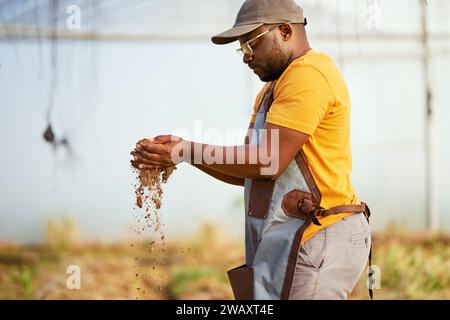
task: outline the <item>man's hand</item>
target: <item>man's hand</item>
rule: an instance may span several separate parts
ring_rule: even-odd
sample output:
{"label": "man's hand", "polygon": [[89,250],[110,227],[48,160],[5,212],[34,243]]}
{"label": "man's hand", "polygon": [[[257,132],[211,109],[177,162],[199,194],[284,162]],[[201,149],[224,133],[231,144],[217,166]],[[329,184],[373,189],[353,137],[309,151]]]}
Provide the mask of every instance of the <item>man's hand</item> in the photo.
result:
{"label": "man's hand", "polygon": [[156,167],[167,167],[174,166],[182,162],[182,151],[185,140],[179,137],[170,135],[162,135],[148,140],[153,143],[147,143],[143,139],[136,144],[136,149],[131,153],[134,157],[134,161],[132,161],[133,166],[139,169],[152,169]]}

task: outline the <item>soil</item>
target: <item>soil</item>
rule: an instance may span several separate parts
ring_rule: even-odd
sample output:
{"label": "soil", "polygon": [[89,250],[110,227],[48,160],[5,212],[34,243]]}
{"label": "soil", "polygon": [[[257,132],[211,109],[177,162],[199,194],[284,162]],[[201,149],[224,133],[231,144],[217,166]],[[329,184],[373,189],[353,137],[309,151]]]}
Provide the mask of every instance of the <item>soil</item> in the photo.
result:
{"label": "soil", "polygon": [[[173,172],[177,168],[174,166],[169,167],[155,167],[151,169],[139,169],[133,168],[133,169],[137,175],[137,182],[135,186],[136,202],[137,207],[145,210],[144,221],[147,221],[143,227],[144,229],[151,228],[158,233],[161,229],[160,218],[158,212],[162,205],[162,201],[163,191],[162,184],[166,183]],[[157,143],[148,139],[144,139],[138,142],[140,143],[149,144],[154,144]]]}
{"label": "soil", "polygon": [[[136,204],[137,208],[142,209],[137,211],[136,222],[134,229],[135,233],[140,236],[146,236],[150,233],[158,239],[158,244],[155,241],[143,242],[147,252],[153,252],[156,246],[161,252],[165,252],[165,237],[159,214],[159,210],[162,206],[163,190],[162,185],[166,183],[173,172],[177,167],[173,166],[170,167],[155,167],[151,169],[137,169],[133,167],[133,170],[137,176],[137,180],[135,186]],[[151,144],[156,143],[145,138],[138,143]],[[137,270],[136,279],[143,270]]]}

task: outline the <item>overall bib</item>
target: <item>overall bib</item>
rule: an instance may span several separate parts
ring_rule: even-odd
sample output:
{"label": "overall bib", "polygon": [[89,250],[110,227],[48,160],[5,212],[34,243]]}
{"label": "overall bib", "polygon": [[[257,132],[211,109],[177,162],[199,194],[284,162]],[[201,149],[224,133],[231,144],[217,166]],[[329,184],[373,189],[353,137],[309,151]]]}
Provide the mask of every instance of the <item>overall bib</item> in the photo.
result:
{"label": "overall bib", "polygon": [[[275,179],[245,179],[244,199],[245,203],[245,234],[246,264],[227,272],[235,298],[239,300],[266,299],[289,299],[298,253],[303,233],[308,226],[312,223],[320,224],[317,217],[340,213],[364,213],[367,219],[371,213],[364,203],[360,205],[343,205],[327,209],[320,207],[321,194],[308,167],[304,153],[300,151],[292,161],[282,175]],[[260,137],[259,130],[265,127],[266,115],[273,101],[274,81],[265,93],[257,112],[250,141],[251,144],[258,144]]]}

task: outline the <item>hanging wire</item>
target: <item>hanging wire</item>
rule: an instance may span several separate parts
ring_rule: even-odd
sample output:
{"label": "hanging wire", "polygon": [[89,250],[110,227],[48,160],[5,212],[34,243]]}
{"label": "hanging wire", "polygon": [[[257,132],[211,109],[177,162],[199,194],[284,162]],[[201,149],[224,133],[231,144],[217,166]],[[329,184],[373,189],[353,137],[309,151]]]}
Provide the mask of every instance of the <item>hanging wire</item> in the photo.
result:
{"label": "hanging wire", "polygon": [[[57,56],[58,52],[57,41],[57,33],[58,19],[56,19],[52,29],[51,36],[51,45],[50,58],[51,76],[51,80],[49,90],[48,109],[47,107],[46,119],[49,124],[51,121],[51,116],[54,106],[57,82]],[[57,16],[59,7],[58,4],[58,0],[52,0],[50,4],[51,4],[50,12],[52,13],[52,16]]]}
{"label": "hanging wire", "polygon": [[38,4],[38,0],[34,0],[34,24],[37,31],[38,47],[38,66],[37,71],[38,77],[37,75],[38,80],[42,80],[42,70],[43,60],[42,43],[41,26],[42,20],[40,7]]}
{"label": "hanging wire", "polygon": [[59,4],[58,0],[51,0],[51,6],[50,11],[52,14],[52,18],[53,23],[51,37],[50,68],[51,66],[51,81],[49,90],[49,96],[48,107],[46,117],[48,125],[46,130],[44,133],[44,139],[52,145],[55,150],[60,146],[64,147],[70,155],[73,155],[69,141],[68,137],[57,138],[54,133],[52,125],[52,114],[54,110],[55,106],[55,101],[58,79],[58,35],[57,37],[59,22]]}

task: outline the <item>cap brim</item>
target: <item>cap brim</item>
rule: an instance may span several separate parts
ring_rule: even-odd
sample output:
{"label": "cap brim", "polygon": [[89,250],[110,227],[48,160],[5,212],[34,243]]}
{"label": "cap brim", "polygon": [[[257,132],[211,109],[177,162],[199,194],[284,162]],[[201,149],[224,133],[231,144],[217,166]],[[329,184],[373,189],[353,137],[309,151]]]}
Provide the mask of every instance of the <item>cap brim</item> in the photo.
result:
{"label": "cap brim", "polygon": [[236,26],[224,32],[212,37],[211,39],[214,44],[220,45],[227,44],[233,42],[237,40],[237,38],[250,32],[251,32],[264,24],[265,23],[255,23],[257,24],[252,24],[246,25]]}

